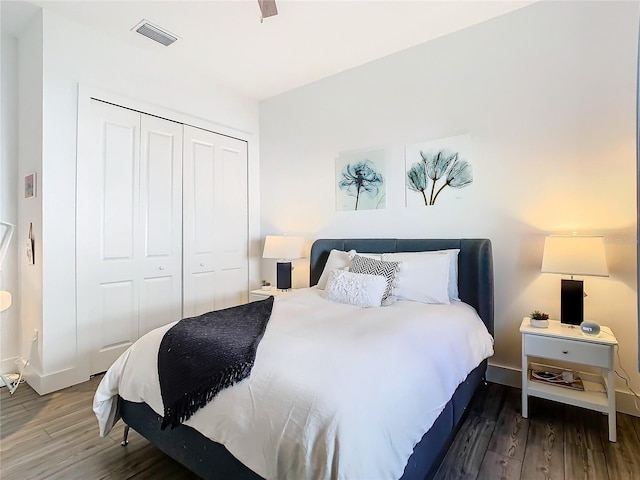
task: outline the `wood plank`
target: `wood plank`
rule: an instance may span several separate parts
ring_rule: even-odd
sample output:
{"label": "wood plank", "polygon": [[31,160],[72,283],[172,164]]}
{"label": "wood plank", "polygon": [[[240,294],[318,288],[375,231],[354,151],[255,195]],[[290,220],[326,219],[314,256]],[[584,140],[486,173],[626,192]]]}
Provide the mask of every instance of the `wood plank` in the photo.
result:
{"label": "wood plank", "polygon": [[[640,416],[629,416],[631,422],[635,429],[638,440],[640,441]],[[637,414],[640,415],[640,412]]]}
{"label": "wood plank", "polygon": [[[565,443],[584,447],[594,451],[603,452],[603,445],[601,433],[602,427],[601,420],[602,414],[598,412],[571,406],[566,406],[564,423],[565,429]],[[608,432],[607,427],[604,429]]]}
{"label": "wood plank", "polygon": [[492,451],[488,450],[485,455],[476,480],[516,480],[520,479],[522,467],[522,461],[512,457],[501,455]]}
{"label": "wood plank", "polygon": [[605,456],[602,451],[594,451],[582,446],[574,444],[565,444],[565,478],[574,480],[605,480],[609,479],[606,463]]}
{"label": "wood plank", "polygon": [[[529,429],[522,471],[521,480],[537,479],[554,480],[564,480],[564,465],[563,432],[562,417],[558,418],[558,411],[553,402],[534,402],[538,404],[534,415],[529,420]],[[543,409],[549,408],[548,415]]]}
{"label": "wood plank", "polygon": [[480,469],[492,433],[495,427],[495,421],[479,416],[468,416],[462,425],[456,437],[456,441],[452,445],[444,459],[434,478],[439,480],[466,479],[475,479]]}
{"label": "wood plank", "polygon": [[470,416],[478,416],[496,421],[503,407],[507,387],[492,383],[487,384],[489,385],[481,385],[473,399],[472,405],[470,406],[469,413]]}
{"label": "wood plank", "polygon": [[600,421],[601,427],[601,436],[603,443],[605,457],[609,475],[612,480],[621,480],[632,479],[636,480],[640,478],[640,443],[630,416],[618,413],[617,416],[617,442],[613,443],[608,441],[607,417],[603,415]]}
{"label": "wood plank", "polygon": [[101,450],[83,458],[69,459],[62,464],[62,468],[53,474],[48,475],[47,480],[94,479],[132,478],[132,472],[147,472],[147,477],[143,476],[139,478],[167,478],[184,479],[197,478],[184,467],[168,457],[138,434],[132,431],[129,438],[129,444],[125,447],[114,443]]}
{"label": "wood plank", "polygon": [[[469,408],[469,414],[436,475],[440,479],[506,479],[513,480],[533,478],[568,479],[580,478],[601,480],[640,479],[640,418],[618,414],[618,443],[608,443],[607,416],[590,411],[535,398],[530,399],[530,419],[521,419],[520,390],[489,383],[478,392]],[[0,388],[0,453],[1,457],[0,474],[1,479],[93,480],[117,478],[167,480],[193,479],[197,477],[167,456],[134,431],[130,431],[128,447],[120,447],[124,425],[120,421],[106,438],[99,438],[97,424],[92,409],[92,398],[101,377],[97,377],[88,382],[42,397],[38,396],[28,385],[21,385],[12,397]]]}
{"label": "wood plank", "polygon": [[529,426],[528,419],[524,419],[521,415],[521,391],[512,387],[506,390],[505,402],[499,416],[488,447],[490,451],[505,457],[510,457],[522,461],[524,456]]}
{"label": "wood plank", "polygon": [[113,444],[112,439],[104,439],[97,436],[96,431],[90,431],[63,439],[53,439],[47,442],[37,450],[26,450],[17,458],[10,459],[3,458],[2,473],[3,480],[9,480],[13,479],[20,480],[36,478],[48,478],[60,469],[65,461],[72,461],[99,451],[109,444]]}

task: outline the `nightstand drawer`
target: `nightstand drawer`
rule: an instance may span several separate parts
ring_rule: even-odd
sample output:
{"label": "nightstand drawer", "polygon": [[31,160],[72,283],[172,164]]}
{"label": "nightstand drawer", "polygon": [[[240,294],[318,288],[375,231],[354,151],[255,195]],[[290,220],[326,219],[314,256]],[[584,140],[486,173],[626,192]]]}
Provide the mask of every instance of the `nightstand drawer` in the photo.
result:
{"label": "nightstand drawer", "polygon": [[610,347],[606,345],[541,336],[533,335],[525,335],[525,355],[537,356],[550,359],[565,360],[571,362],[580,363],[605,368],[612,368],[610,356]]}

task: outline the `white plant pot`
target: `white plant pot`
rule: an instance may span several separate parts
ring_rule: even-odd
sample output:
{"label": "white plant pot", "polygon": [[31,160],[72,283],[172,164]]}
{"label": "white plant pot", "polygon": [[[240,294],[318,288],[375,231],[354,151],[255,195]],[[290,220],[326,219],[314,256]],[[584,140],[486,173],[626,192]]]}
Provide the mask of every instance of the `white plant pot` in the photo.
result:
{"label": "white plant pot", "polygon": [[547,328],[549,325],[549,320],[537,319],[530,318],[530,322],[531,326],[539,328]]}

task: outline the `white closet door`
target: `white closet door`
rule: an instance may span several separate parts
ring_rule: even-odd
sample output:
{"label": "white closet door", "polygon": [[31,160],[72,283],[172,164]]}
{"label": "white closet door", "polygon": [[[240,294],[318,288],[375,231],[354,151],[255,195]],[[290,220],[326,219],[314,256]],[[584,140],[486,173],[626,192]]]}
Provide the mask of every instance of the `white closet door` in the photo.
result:
{"label": "white closet door", "polygon": [[142,238],[140,243],[141,275],[139,310],[139,332],[140,336],[158,327],[182,318],[182,147],[183,125],[142,113],[141,121],[140,198],[140,217]]}
{"label": "white closet door", "polygon": [[185,317],[194,316],[213,310],[241,304],[247,302],[248,280],[248,259],[247,146],[246,142],[185,125],[184,130],[183,206],[183,304]]}
{"label": "white closet door", "polygon": [[86,131],[88,141],[83,141],[83,153],[78,158],[77,217],[77,262],[78,323],[85,329],[81,338],[89,338],[90,357],[90,374],[106,370],[122,352],[143,334],[156,327],[181,318],[181,238],[182,234],[181,211],[182,125],[97,101],[91,101],[91,122]]}
{"label": "white closet door", "polygon": [[90,125],[86,131],[89,137],[84,153],[77,163],[77,302],[79,322],[86,328],[87,338],[91,338],[90,370],[92,374],[106,370],[138,337],[139,277],[138,243],[140,238],[139,211],[139,173],[140,115],[132,111],[92,100]]}

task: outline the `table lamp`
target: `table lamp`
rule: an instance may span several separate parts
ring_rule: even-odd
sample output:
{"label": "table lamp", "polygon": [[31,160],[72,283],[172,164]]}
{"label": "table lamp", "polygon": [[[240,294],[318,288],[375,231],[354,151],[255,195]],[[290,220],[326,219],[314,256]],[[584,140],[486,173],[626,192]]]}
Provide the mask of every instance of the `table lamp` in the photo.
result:
{"label": "table lamp", "polygon": [[579,325],[583,322],[584,310],[584,300],[583,280],[574,280],[573,275],[584,276],[598,276],[605,277],[609,276],[605,253],[604,236],[598,235],[572,235],[549,235],[545,240],[541,272],[571,275],[571,279],[561,279],[561,323],[572,325]]}
{"label": "table lamp", "polygon": [[291,289],[292,266],[291,259],[303,258],[303,250],[304,240],[302,237],[290,236],[271,236],[266,236],[263,254],[263,258],[278,259],[277,266],[277,276],[276,287],[282,291]]}

